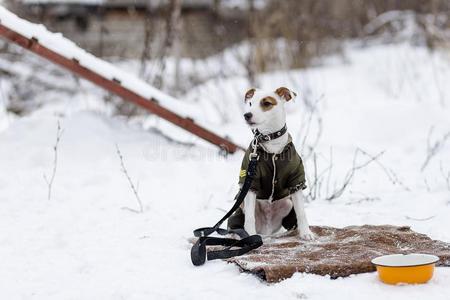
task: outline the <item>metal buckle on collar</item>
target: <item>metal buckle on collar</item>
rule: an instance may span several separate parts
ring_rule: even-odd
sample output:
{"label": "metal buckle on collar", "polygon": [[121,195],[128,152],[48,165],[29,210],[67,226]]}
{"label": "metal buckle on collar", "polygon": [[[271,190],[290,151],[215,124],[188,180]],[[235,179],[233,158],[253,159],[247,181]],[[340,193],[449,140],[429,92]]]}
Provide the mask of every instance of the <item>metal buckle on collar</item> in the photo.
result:
{"label": "metal buckle on collar", "polygon": [[260,141],[264,141],[266,142],[271,140],[271,139],[270,135],[264,135],[256,129],[254,132],[254,140],[255,138],[258,142]]}
{"label": "metal buckle on collar", "polygon": [[258,160],[259,159],[259,155],[256,153],[250,153],[249,158],[249,160],[253,160],[251,159],[256,158]]}
{"label": "metal buckle on collar", "polygon": [[259,139],[263,136],[262,133],[261,133],[256,129],[257,130],[253,130],[254,137],[254,141],[255,139],[259,141]]}
{"label": "metal buckle on collar", "polygon": [[257,136],[255,134],[255,137],[252,142],[251,147],[252,147],[252,151],[249,155],[249,160],[252,160],[254,158],[259,159],[259,155],[257,154],[258,140]]}

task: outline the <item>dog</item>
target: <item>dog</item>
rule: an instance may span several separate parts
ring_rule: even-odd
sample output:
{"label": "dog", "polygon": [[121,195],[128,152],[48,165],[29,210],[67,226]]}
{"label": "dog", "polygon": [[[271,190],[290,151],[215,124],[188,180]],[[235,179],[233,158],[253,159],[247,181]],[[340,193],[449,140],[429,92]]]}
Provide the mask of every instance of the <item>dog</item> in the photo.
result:
{"label": "dog", "polygon": [[[288,230],[297,228],[300,238],[304,240],[311,240],[315,238],[309,227],[304,208],[305,199],[301,191],[306,188],[303,162],[296,151],[286,127],[286,119],[285,104],[296,97],[296,93],[285,87],[281,87],[272,92],[253,88],[247,91],[245,95],[245,108],[244,119],[250,127],[260,138],[257,153],[259,157],[256,174],[249,191],[244,200],[243,204],[228,220],[228,229],[243,228],[250,234],[272,235],[276,233],[283,227]],[[252,150],[251,144],[244,157],[241,168],[239,182],[242,186],[245,179],[250,154]]]}

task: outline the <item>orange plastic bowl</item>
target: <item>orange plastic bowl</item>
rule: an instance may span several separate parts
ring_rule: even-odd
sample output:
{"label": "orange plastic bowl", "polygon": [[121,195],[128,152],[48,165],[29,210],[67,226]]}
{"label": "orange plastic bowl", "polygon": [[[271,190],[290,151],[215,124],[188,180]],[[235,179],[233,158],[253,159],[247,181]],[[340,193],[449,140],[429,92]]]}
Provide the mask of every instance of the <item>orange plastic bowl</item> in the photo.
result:
{"label": "orange plastic bowl", "polygon": [[411,284],[420,284],[428,282],[432,277],[434,272],[435,264],[440,258],[434,255],[422,254],[394,254],[392,255],[387,255],[378,257],[372,260],[372,262],[376,267],[380,280],[387,284],[398,284],[402,283]]}

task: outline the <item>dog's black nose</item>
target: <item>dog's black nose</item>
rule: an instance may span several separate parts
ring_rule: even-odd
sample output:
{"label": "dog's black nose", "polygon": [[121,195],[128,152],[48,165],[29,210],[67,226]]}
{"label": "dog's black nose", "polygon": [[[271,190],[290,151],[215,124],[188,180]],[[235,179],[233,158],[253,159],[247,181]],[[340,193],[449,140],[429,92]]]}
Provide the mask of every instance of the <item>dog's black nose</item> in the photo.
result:
{"label": "dog's black nose", "polygon": [[251,119],[253,115],[251,114],[253,113],[247,112],[249,113],[245,113],[244,116],[245,120],[248,121]]}

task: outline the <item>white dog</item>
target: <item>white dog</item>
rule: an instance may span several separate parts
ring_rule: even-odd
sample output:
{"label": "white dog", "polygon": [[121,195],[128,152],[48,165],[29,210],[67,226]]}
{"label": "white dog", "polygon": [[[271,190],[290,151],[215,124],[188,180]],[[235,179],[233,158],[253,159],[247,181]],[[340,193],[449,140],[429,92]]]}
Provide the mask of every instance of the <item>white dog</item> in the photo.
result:
{"label": "white dog", "polygon": [[[301,239],[310,240],[314,239],[314,235],[310,230],[304,208],[304,197],[301,190],[306,187],[303,165],[300,157],[296,152],[290,136],[286,131],[286,124],[285,103],[295,98],[296,94],[285,87],[281,87],[272,92],[255,89],[249,90],[245,96],[245,109],[244,118],[254,132],[260,136],[258,150],[259,157],[256,175],[252,183],[252,187],[246,196],[243,206],[234,215],[229,218],[228,227],[233,228],[243,227],[250,234],[270,235],[279,231],[282,226],[288,229],[297,228]],[[249,155],[253,149],[250,145],[243,160],[240,176],[240,185],[244,182]]]}

